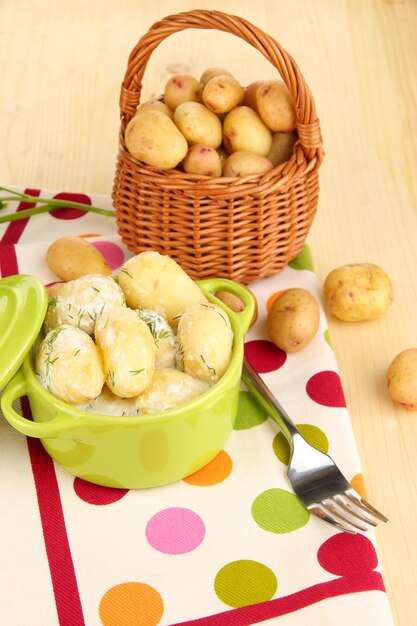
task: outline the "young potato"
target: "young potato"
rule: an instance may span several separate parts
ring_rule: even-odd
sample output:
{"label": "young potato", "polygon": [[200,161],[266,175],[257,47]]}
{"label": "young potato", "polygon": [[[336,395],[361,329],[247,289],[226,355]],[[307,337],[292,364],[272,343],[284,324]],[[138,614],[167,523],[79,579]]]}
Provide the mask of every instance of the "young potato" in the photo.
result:
{"label": "young potato", "polygon": [[325,303],[329,311],[339,319],[350,322],[374,319],[385,313],[390,306],[393,298],[391,280],[382,268],[372,263],[357,263],[340,266],[329,273],[325,280],[323,290]]}
{"label": "young potato", "polygon": [[229,156],[226,160],[223,169],[223,176],[228,177],[240,177],[265,173],[273,168],[272,163],[265,157],[246,151],[236,151]]}
{"label": "young potato", "polygon": [[246,86],[245,89],[244,98],[242,104],[249,107],[258,112],[257,101],[257,94],[259,87],[266,81],[255,81]]}
{"label": "young potato", "polygon": [[176,344],[176,338],[172,329],[169,325],[166,319],[154,312],[148,309],[137,309],[136,311],[139,317],[147,324],[155,343],[155,368],[171,368],[175,366]]}
{"label": "young potato", "polygon": [[284,82],[280,80],[270,80],[263,83],[257,91],[257,108],[261,118],[268,128],[275,132],[290,132],[296,129],[296,118],[295,107],[290,93]]}
{"label": "young potato", "polygon": [[128,151],[134,158],[147,164],[162,169],[171,169],[177,166],[185,156],[188,150],[187,141],[174,123],[166,114],[156,110],[150,109],[134,116],[127,125],[125,133],[125,140]]}
{"label": "young potato", "polygon": [[213,148],[205,144],[197,144],[192,146],[191,146],[183,162],[183,167],[185,172],[208,176],[217,177],[221,176],[222,170],[221,160],[217,151]]}
{"label": "young potato", "polygon": [[238,106],[228,113],[223,123],[223,138],[224,144],[229,154],[239,151],[251,152],[266,157],[270,151],[272,146],[272,134],[256,112],[249,107],[245,106]]}
{"label": "young potato", "polygon": [[276,167],[289,160],[292,154],[294,144],[298,137],[297,133],[294,132],[290,133],[285,133],[277,132],[272,134],[272,147],[267,157],[272,163],[274,167]]}
{"label": "young potato", "polygon": [[119,283],[125,295],[128,306],[134,309],[145,308],[154,311],[166,319],[171,327],[176,327],[180,316],[190,306],[197,303],[207,303],[207,299],[201,290],[181,267],[172,258],[154,251],[145,251],[128,260],[120,270]]}
{"label": "young potato", "polygon": [[222,128],[221,123],[217,116],[211,111],[206,108],[203,104],[195,102],[185,102],[177,107],[174,114],[174,121],[177,127],[190,145],[199,144],[204,144],[216,149],[222,144]]}
{"label": "young potato", "polygon": [[244,89],[236,79],[229,75],[219,75],[211,78],[206,84],[202,93],[202,100],[205,106],[216,114],[222,114],[230,111],[242,102],[244,95]]}
{"label": "young potato", "polygon": [[300,288],[291,288],[284,291],[273,303],[267,315],[267,330],[270,338],[275,345],[286,352],[295,352],[301,350],[313,339],[317,332],[319,326],[320,316],[320,312],[318,304],[313,295],[307,290]]}
{"label": "young potato", "polygon": [[137,405],[136,396],[132,398],[123,398],[115,395],[106,384],[105,384],[100,394],[90,402],[87,404],[79,404],[77,408],[101,415],[124,416],[133,416],[138,415],[139,409]]}
{"label": "young potato", "polygon": [[223,68],[219,67],[210,67],[205,70],[202,74],[200,78],[200,83],[203,88],[210,79],[216,76],[222,75],[223,76],[232,76],[232,74],[227,70]]}
{"label": "young potato", "polygon": [[409,410],[417,410],[417,348],[412,348],[403,351],[398,354],[389,365],[387,372],[387,384],[390,396],[397,403]]}
{"label": "young potato", "polygon": [[85,239],[74,236],[65,236],[54,241],[48,248],[46,254],[46,262],[49,269],[58,277],[65,282],[73,280],[87,274],[95,274],[110,275],[112,271],[105,258],[97,248]]}
{"label": "young potato", "polygon": [[122,307],[125,303],[125,298],[122,290],[112,277],[95,274],[87,275],[66,283],[61,283],[60,287],[56,289],[53,296],[49,298],[47,311],[44,322],[44,331],[47,332],[59,325],[66,324],[79,328],[88,334],[93,336],[96,317],[107,307],[117,305]]}
{"label": "young potato", "polygon": [[99,395],[104,384],[104,373],[99,352],[91,337],[81,330],[68,325],[61,325],[48,333],[40,344],[36,354],[35,363],[36,372],[43,386],[59,399],[72,404],[87,403]]}
{"label": "young potato", "polygon": [[136,398],[136,404],[139,414],[145,414],[158,413],[184,404],[192,400],[201,395],[211,387],[207,382],[199,380],[192,376],[186,373],[173,368],[156,369],[149,386],[143,393]]}
{"label": "young potato", "polygon": [[164,102],[173,112],[182,102],[197,101],[200,99],[200,93],[201,87],[199,81],[194,76],[186,74],[176,74],[167,81],[164,92]]}
{"label": "young potato", "polygon": [[212,304],[195,304],[187,309],[180,318],[177,335],[178,349],[178,364],[179,368],[201,380],[210,381],[217,381],[225,372],[230,362],[233,340],[233,333],[229,319],[225,312],[219,306]]}
{"label": "young potato", "polygon": [[130,398],[143,392],[149,384],[155,368],[155,347],[152,335],[146,323],[140,319],[136,312],[126,307],[114,307],[106,309],[98,318],[95,327],[95,338],[102,357],[106,383],[111,391],[119,397]]}
{"label": "young potato", "polygon": [[155,100],[151,100],[144,103],[140,105],[135,114],[136,115],[143,113],[145,111],[151,110],[155,110],[161,112],[165,114],[173,121],[173,112],[163,101],[156,99]]}

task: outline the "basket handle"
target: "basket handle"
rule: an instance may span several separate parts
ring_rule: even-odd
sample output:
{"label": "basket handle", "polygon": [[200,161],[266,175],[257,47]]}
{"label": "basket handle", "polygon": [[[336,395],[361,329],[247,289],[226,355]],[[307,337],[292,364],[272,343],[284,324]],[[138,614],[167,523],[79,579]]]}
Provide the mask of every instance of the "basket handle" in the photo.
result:
{"label": "basket handle", "polygon": [[322,140],[319,122],[312,95],[294,59],[270,36],[243,18],[218,11],[202,10],[193,10],[169,16],[155,23],[139,41],[129,56],[127,68],[121,88],[119,104],[122,122],[126,124],[133,116],[139,103],[143,77],[148,62],[153,51],[164,39],[177,32],[188,29],[215,29],[233,34],[243,39],[259,51],[278,71],[289,90],[295,103],[298,135],[301,144],[311,159],[316,155],[322,158]]}

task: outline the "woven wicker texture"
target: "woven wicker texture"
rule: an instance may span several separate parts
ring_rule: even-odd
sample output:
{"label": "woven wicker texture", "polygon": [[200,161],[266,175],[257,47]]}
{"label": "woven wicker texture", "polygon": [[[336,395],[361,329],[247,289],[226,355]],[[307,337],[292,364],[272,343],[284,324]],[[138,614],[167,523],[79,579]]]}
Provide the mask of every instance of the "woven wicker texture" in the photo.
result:
{"label": "woven wicker texture", "polygon": [[[120,94],[120,144],[112,196],[119,232],[125,244],[135,253],[152,249],[171,256],[195,279],[220,276],[246,283],[277,273],[285,267],[302,249],[317,209],[318,197],[318,172],[323,156],[321,132],[312,95],[295,61],[273,38],[242,18],[215,11],[195,10],[167,17],[154,24],[131,52]],[[298,138],[290,160],[266,174],[239,178],[213,178],[185,173],[175,169],[161,170],[137,161],[128,153],[124,137],[126,125],[135,113],[140,101],[143,75],[152,52],[166,37],[185,29],[217,29],[240,37],[259,51],[277,70],[289,89],[296,106]]]}

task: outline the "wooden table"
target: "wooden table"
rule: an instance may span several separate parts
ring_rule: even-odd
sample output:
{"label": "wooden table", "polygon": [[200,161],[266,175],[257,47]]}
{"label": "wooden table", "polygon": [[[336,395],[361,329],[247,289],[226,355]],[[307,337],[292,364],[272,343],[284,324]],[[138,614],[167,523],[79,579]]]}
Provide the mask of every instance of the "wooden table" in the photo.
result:
{"label": "wooden table", "polygon": [[[412,0],[292,0],[260,0],[255,3],[244,0],[177,0],[174,10],[172,3],[138,0],[64,0],[52,4],[46,0],[4,0],[0,7],[0,70],[1,76],[0,117],[0,176],[2,184],[110,194],[113,180],[118,139],[119,89],[130,51],[151,24],[169,13],[196,8],[218,9],[243,16],[276,38],[296,59],[314,95],[324,137],[326,156],[320,173],[321,189],[319,210],[310,234],[317,274],[321,282],[332,268],[348,262],[369,261],[381,265],[392,278],[395,291],[393,306],[383,318],[367,323],[346,324],[329,318],[329,326],[365,474],[370,501],[387,514],[391,521],[376,530],[382,567],[397,626],[415,625],[417,609],[417,482],[417,414],[394,406],[387,393],[384,373],[393,357],[404,348],[416,347],[417,261],[417,109],[415,84],[417,64],[417,3]],[[160,93],[167,78],[178,71],[198,74],[209,65],[224,65],[245,84],[257,79],[275,77],[274,69],[252,47],[232,36],[211,31],[187,31],[164,42],[153,55],[144,80],[144,98]]]}

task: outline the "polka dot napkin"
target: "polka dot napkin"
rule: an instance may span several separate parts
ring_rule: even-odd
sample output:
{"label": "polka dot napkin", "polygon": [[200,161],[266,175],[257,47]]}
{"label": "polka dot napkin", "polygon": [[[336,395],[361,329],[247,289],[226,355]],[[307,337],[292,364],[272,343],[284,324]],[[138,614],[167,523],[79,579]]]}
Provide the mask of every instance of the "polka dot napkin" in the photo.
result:
{"label": "polka dot napkin", "polygon": [[[175,484],[148,490],[131,490],[100,487],[69,475],[52,461],[38,440],[20,435],[0,415],[0,507],[1,585],[0,623],[10,626],[67,626],[246,625],[264,622],[286,626],[310,626],[393,625],[372,532],[353,535],[339,532],[309,514],[293,493],[285,475],[290,448],[277,426],[242,385],[235,429],[222,451],[206,467]],[[302,352],[286,354],[269,342],[264,325],[267,312],[276,293],[289,287],[304,287],[322,301],[308,246],[282,273],[251,285],[259,306],[259,319],[247,335],[245,349],[248,357],[310,442],[333,456],[356,490],[365,492],[361,468],[323,309],[319,330],[313,341]],[[50,242],[63,235],[85,235],[104,255],[115,272],[131,253],[120,243],[113,219],[67,209],[0,226],[0,274],[31,273],[47,283],[56,280],[45,265],[45,252]],[[35,195],[65,198],[110,208],[108,197],[29,190]],[[29,401],[21,399],[22,414],[30,418]],[[2,213],[29,207],[12,203]]]}

